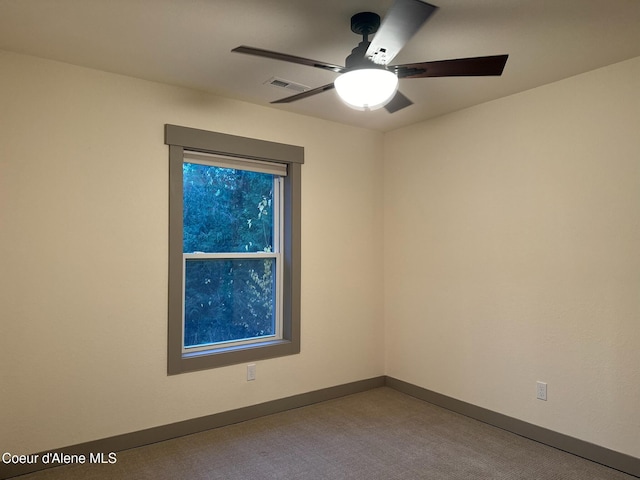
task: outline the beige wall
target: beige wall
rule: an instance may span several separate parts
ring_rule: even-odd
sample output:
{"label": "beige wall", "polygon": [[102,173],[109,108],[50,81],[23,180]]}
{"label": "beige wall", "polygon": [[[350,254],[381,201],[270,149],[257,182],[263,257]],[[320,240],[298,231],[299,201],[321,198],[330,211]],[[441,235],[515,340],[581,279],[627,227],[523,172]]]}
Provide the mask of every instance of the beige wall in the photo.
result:
{"label": "beige wall", "polygon": [[[385,138],[385,272],[386,373],[401,380],[640,458],[640,139],[640,58],[635,59],[386,134]],[[548,382],[548,402],[535,399],[535,381]]]}
{"label": "beige wall", "polygon": [[[2,387],[0,430],[14,453],[35,452],[205,415],[385,374],[639,458],[640,338],[640,158],[638,86],[640,58],[384,135],[178,88],[0,51],[0,379]],[[167,148],[163,143],[163,124],[170,123],[304,146],[303,187],[302,354],[258,363],[258,380],[246,383],[244,365],[166,377],[167,227]],[[536,379],[549,383],[549,402],[534,400]]]}
{"label": "beige wall", "polygon": [[[0,426],[3,452],[28,453],[78,443],[219,412],[383,374],[382,273],[382,136],[376,133],[164,85],[33,58],[0,52],[0,315],[0,368],[1,390]],[[302,190],[302,354],[295,356],[258,362],[256,382],[246,382],[245,364],[170,377],[166,373],[168,148],[163,144],[165,122],[303,146],[306,154]]]}

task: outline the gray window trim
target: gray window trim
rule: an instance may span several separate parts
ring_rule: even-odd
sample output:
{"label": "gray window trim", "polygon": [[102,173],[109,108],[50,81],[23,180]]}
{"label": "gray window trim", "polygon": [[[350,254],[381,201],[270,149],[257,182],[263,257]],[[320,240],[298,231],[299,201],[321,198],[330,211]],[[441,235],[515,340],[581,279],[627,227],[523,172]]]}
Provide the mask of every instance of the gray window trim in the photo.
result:
{"label": "gray window trim", "polygon": [[[304,147],[295,146],[167,124],[165,128],[165,142],[169,147],[169,275],[168,318],[168,374],[171,375],[300,353],[300,321],[301,245],[301,166],[304,162]],[[284,265],[283,288],[284,297],[283,314],[283,338],[246,346],[182,355],[182,256],[183,252],[182,195],[182,167],[185,150],[196,151],[287,164],[287,174],[284,181],[284,228],[283,251]]]}

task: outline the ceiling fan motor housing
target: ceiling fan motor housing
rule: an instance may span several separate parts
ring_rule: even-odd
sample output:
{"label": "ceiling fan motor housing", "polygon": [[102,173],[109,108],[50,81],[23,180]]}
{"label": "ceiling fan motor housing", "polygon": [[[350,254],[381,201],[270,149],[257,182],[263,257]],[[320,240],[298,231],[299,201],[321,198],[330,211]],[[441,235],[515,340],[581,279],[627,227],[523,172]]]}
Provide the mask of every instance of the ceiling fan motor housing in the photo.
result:
{"label": "ceiling fan motor housing", "polygon": [[366,53],[369,46],[370,42],[366,42],[362,41],[357,47],[353,49],[351,54],[345,60],[345,66],[347,70],[353,70],[367,68],[385,68],[381,65],[377,65],[366,57]]}

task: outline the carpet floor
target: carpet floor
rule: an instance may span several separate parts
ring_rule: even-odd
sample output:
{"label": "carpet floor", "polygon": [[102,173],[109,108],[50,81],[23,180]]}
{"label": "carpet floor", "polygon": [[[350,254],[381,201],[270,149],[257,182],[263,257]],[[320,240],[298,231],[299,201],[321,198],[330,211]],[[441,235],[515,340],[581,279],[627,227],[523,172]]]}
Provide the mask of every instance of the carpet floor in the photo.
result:
{"label": "carpet floor", "polygon": [[184,479],[264,480],[269,479],[437,480],[504,480],[525,479],[548,480],[634,480],[634,477],[449,411],[384,387],[200,433],[117,453],[116,464],[91,464],[62,466],[18,477],[21,480]]}

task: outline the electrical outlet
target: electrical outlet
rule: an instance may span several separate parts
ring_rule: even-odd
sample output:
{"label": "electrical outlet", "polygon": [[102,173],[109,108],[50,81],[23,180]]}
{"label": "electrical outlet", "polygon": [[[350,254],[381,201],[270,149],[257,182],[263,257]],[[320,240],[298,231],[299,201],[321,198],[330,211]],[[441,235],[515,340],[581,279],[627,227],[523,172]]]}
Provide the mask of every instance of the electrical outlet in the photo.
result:
{"label": "electrical outlet", "polygon": [[537,391],[536,398],[545,401],[547,400],[547,383],[539,381],[536,384],[537,388],[536,393]]}
{"label": "electrical outlet", "polygon": [[251,364],[247,365],[247,381],[254,381],[256,378],[256,364]]}

